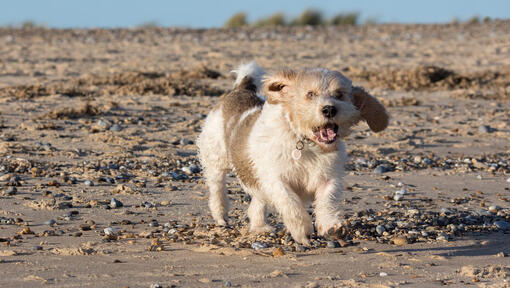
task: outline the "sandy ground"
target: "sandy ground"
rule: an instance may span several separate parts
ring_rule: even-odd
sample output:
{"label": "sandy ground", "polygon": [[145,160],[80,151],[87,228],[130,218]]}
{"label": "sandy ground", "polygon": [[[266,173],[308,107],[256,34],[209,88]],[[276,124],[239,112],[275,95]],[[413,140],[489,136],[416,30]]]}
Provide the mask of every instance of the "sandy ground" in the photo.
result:
{"label": "sandy ground", "polygon": [[[84,287],[289,287],[432,287],[446,285],[457,287],[509,287],[510,275],[510,94],[510,21],[472,25],[382,25],[341,28],[306,28],[226,31],[222,30],[149,29],[89,30],[0,29],[0,287]],[[341,204],[350,229],[342,240],[314,238],[311,249],[294,244],[276,215],[270,217],[278,232],[272,235],[246,236],[244,211],[249,200],[231,174],[228,186],[232,207],[230,228],[214,227],[207,206],[207,194],[197,158],[194,142],[206,113],[232,85],[231,70],[242,61],[257,60],[264,68],[321,66],[342,71],[360,85],[365,86],[387,106],[392,116],[390,127],[380,134],[372,135],[364,123],[346,140],[351,160],[347,166],[345,197]],[[396,190],[407,190],[402,200],[394,200]]]}

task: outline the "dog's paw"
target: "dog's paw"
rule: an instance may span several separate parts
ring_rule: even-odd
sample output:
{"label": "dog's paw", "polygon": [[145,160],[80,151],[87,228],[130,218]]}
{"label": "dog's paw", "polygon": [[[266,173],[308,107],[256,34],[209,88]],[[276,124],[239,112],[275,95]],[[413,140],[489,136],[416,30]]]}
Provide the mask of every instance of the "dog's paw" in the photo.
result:
{"label": "dog's paw", "polygon": [[271,233],[274,232],[274,228],[269,225],[263,225],[261,226],[251,226],[249,230],[250,233],[255,234]]}
{"label": "dog's paw", "polygon": [[217,219],[216,222],[217,226],[227,226],[227,221],[224,219]]}
{"label": "dog's paw", "polygon": [[341,239],[345,237],[347,234],[347,228],[340,223],[337,223],[333,225],[319,225],[318,228],[318,235],[327,238],[337,239]]}
{"label": "dog's paw", "polygon": [[295,225],[289,226],[287,227],[290,232],[291,235],[295,241],[303,245],[308,246],[310,245],[309,237],[314,231],[313,224],[309,221],[303,221],[305,222]]}

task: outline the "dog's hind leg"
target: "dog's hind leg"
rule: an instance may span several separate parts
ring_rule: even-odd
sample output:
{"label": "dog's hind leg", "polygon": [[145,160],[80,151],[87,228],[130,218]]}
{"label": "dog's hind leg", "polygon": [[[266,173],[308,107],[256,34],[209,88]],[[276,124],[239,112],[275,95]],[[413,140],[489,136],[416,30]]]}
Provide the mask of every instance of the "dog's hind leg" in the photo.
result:
{"label": "dog's hind leg", "polygon": [[203,167],[207,185],[209,189],[209,206],[213,217],[218,225],[226,225],[228,212],[228,200],[225,188],[225,178],[229,166],[226,149],[224,134],[223,117],[221,109],[215,109],[209,113],[197,142],[200,153],[200,160]]}

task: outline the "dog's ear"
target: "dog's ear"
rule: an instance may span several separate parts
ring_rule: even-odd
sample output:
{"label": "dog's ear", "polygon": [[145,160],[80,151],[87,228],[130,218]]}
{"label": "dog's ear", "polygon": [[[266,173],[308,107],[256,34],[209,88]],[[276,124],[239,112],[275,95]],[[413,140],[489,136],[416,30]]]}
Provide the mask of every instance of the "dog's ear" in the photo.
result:
{"label": "dog's ear", "polygon": [[266,94],[267,102],[271,104],[276,104],[284,102],[288,100],[289,96],[289,87],[294,81],[296,77],[296,73],[292,70],[288,69],[284,69],[275,74],[266,76],[264,80],[264,93]]}
{"label": "dog's ear", "polygon": [[375,132],[379,132],[383,130],[388,126],[389,120],[389,116],[385,108],[377,99],[366,92],[363,88],[359,87],[353,87],[352,93],[353,99],[353,103],[357,108],[360,112],[361,117],[366,121],[371,130]]}

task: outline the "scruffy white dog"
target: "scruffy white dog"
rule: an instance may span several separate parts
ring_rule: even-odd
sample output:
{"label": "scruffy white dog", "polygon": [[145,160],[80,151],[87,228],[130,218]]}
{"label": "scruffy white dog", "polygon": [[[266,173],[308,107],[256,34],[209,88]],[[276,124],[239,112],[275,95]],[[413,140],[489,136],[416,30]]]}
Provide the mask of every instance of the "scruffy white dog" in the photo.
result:
{"label": "scruffy white dog", "polygon": [[320,236],[341,228],[338,205],[342,190],[342,176],[345,162],[347,158],[344,144],[341,138],[351,133],[351,127],[364,119],[373,131],[377,132],[385,129],[388,123],[388,114],[380,103],[361,88],[352,86],[352,81],[339,72],[320,68],[297,71],[286,69],[267,75],[255,62],[240,66],[236,71],[237,75],[233,91],[223,96],[220,102],[208,115],[197,143],[200,150],[200,156],[210,193],[209,204],[214,220],[220,225],[227,225],[228,202],[225,187],[225,176],[230,167],[235,172],[244,190],[252,196],[247,213],[250,221],[250,231],[256,233],[273,230],[265,221],[265,207],[270,204],[279,212],[286,227],[296,241],[305,245],[309,244],[308,236],[314,232],[311,218],[303,206],[313,200],[316,230]]}

